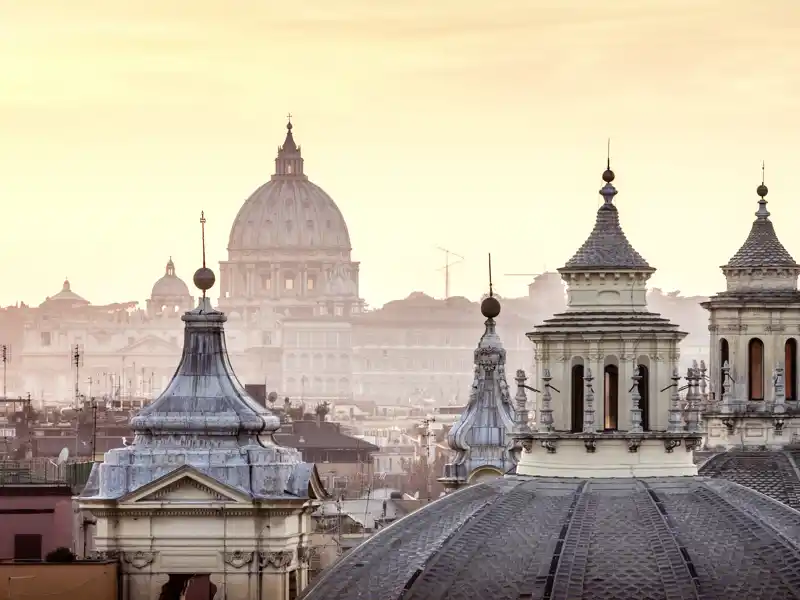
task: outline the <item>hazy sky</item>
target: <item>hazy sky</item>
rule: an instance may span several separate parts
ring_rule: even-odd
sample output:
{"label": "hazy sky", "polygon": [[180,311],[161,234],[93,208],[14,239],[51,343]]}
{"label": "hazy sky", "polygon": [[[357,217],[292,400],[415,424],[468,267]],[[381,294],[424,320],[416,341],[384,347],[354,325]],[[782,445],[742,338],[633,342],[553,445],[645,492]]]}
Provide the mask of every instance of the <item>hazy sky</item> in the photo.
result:
{"label": "hazy sky", "polygon": [[178,1],[0,0],[0,303],[39,302],[69,276],[74,290],[95,303],[145,299],[170,254],[187,282],[200,262],[198,213],[207,212],[210,262],[225,259],[230,224],[245,198],[272,174],[276,147],[283,139],[286,112],[292,112],[308,175],[336,199],[350,227],[355,259],[362,262],[362,294],[373,306],[420,289],[440,297],[444,291],[441,245],[467,258],[452,270],[452,293],[477,297],[485,288],[485,254],[491,250],[500,294],[523,295],[527,277],[502,277],[502,273],[533,273],[561,266],[587,236],[593,224],[609,135],[623,226],[631,242],[658,271],[653,285],[690,293],[713,293],[725,285],[718,269],[744,241],[755,213],[761,160],[766,160],[769,207],[783,243],[800,259],[800,238],[790,233],[800,218],[800,110],[800,2],[796,0],[549,0],[428,0]]}

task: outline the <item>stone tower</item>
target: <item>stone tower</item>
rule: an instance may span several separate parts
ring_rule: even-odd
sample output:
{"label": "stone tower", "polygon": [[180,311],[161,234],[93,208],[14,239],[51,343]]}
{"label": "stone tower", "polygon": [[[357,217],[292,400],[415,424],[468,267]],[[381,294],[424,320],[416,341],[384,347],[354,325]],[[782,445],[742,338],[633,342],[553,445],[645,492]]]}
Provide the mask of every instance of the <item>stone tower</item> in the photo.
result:
{"label": "stone tower", "polygon": [[709,447],[761,446],[778,447],[791,441],[793,435],[800,434],[798,379],[798,342],[800,338],[800,294],[796,285],[800,267],[778,239],[767,205],[768,188],[763,182],[757,187],[758,207],[750,232],[743,245],[721,269],[726,278],[726,290],[717,294],[701,305],[709,311],[711,400],[705,413]]}
{"label": "stone tower", "polygon": [[[612,183],[616,176],[609,166],[603,174],[604,185],[600,191],[603,202],[598,211],[594,228],[585,242],[559,272],[567,285],[568,305],[566,312],[554,316],[536,327],[527,335],[534,344],[536,380],[547,380],[548,386],[542,393],[555,394],[550,424],[545,422],[544,396],[538,422],[555,430],[578,432],[585,431],[584,403],[587,391],[586,378],[590,371],[594,376],[593,392],[594,428],[598,430],[630,430],[640,426],[644,431],[666,429],[669,396],[659,392],[669,386],[679,358],[679,342],[687,335],[666,319],[648,311],[646,303],[646,283],[655,271],[631,245],[621,228],[618,210],[613,201],[618,192]],[[630,418],[634,393],[639,396],[640,424],[634,425]],[[634,389],[628,384],[632,381],[637,382]]]}

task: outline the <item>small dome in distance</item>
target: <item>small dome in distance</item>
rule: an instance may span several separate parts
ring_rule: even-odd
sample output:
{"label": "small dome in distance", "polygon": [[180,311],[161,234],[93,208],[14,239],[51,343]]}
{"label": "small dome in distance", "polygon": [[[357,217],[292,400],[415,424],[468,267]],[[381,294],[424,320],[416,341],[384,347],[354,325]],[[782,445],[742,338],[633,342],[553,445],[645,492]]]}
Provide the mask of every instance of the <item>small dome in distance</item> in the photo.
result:
{"label": "small dome in distance", "polygon": [[156,298],[160,298],[169,297],[169,298],[190,296],[190,292],[186,283],[176,275],[174,262],[171,257],[166,264],[165,273],[154,285],[151,292],[151,297]]}

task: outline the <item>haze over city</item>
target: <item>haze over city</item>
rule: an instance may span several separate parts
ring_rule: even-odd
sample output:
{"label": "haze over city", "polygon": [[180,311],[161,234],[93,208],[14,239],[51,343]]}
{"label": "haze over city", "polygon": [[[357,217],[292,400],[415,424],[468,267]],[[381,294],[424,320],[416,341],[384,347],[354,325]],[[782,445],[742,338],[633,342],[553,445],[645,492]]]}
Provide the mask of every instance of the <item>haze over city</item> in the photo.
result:
{"label": "haze over city", "polygon": [[[93,303],[144,299],[170,254],[185,278],[200,264],[198,213],[207,212],[209,264],[225,259],[229,227],[244,199],[272,174],[276,146],[282,142],[287,113],[291,111],[308,176],[334,197],[349,226],[355,260],[361,261],[361,295],[373,307],[418,289],[440,298],[444,293],[441,245],[468,259],[453,270],[451,294],[476,298],[486,291],[485,253],[493,252],[499,294],[524,295],[525,278],[503,278],[502,273],[534,273],[562,266],[592,227],[609,136],[622,222],[630,242],[658,271],[651,284],[689,294],[710,294],[725,287],[719,269],[746,236],[756,208],[755,188],[765,159],[771,211],[779,234],[799,218],[800,175],[794,161],[800,92],[800,8],[795,1],[742,2],[658,0],[629,2],[423,2],[309,1],[290,8],[279,2],[108,3],[93,0],[0,2],[0,197],[3,202],[0,303],[38,302],[57,291],[65,276]],[[796,238],[782,236],[789,252],[800,254]]]}
{"label": "haze over city", "polygon": [[460,600],[697,598],[723,600],[800,599],[800,261],[797,148],[800,125],[800,5],[797,0],[588,0],[220,1],[0,0],[0,470],[0,598],[38,600]]}

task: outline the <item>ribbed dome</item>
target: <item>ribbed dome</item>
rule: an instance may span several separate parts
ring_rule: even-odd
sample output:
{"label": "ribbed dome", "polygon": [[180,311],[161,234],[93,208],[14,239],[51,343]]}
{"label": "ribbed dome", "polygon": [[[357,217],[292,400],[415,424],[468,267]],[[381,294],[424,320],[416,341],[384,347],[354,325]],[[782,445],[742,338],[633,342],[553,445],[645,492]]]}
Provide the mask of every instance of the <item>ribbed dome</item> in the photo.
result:
{"label": "ribbed dome", "polygon": [[229,252],[277,249],[281,248],[304,249],[328,249],[349,251],[351,247],[348,229],[342,214],[333,199],[318,186],[309,181],[303,171],[303,161],[300,147],[295,144],[292,134],[292,124],[288,123],[286,141],[278,150],[275,173],[269,181],[256,190],[244,204],[235,219],[231,230],[228,247]]}
{"label": "ribbed dome", "polygon": [[512,476],[475,484],[447,496],[381,530],[318,577],[301,597],[307,600],[403,599],[408,600],[517,600],[521,598],[558,600],[777,599],[797,598],[800,593],[800,513],[765,496],[729,481],[691,477],[612,479],[549,478]]}
{"label": "ribbed dome", "polygon": [[176,275],[175,266],[171,258],[170,258],[166,266],[165,273],[154,285],[151,292],[151,298],[174,297],[185,297],[190,295],[187,284],[180,278]]}

